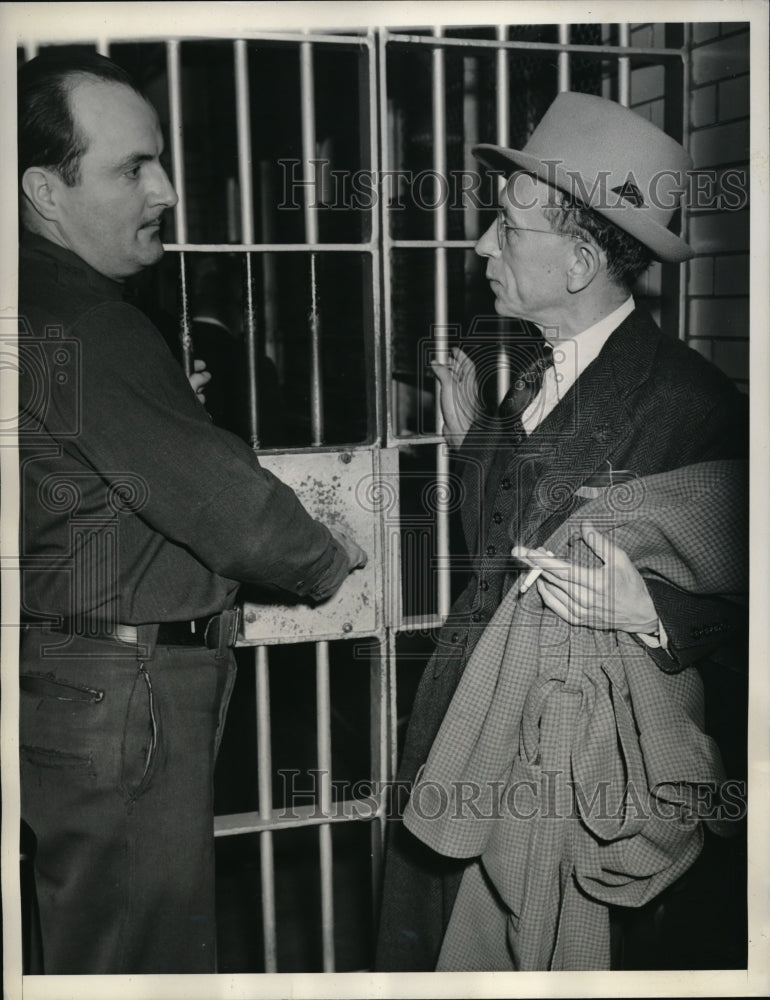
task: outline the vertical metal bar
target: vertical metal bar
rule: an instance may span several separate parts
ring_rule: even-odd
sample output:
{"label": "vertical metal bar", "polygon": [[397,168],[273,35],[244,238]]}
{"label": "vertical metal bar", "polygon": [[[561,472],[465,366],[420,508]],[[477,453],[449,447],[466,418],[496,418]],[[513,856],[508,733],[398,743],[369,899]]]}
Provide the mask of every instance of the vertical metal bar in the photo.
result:
{"label": "vertical metal bar", "polygon": [[[436,447],[437,478],[436,501],[437,611],[442,618],[448,614],[451,602],[448,560],[449,556],[449,522],[447,506],[449,486],[449,454],[445,444]],[[445,51],[437,45],[432,52],[432,81],[433,169],[438,177],[447,178],[446,145],[446,108]],[[437,246],[434,275],[434,327],[436,351],[439,360],[446,361],[448,348],[447,330],[448,318],[448,271],[447,248]],[[447,204],[442,201],[434,211],[434,238],[439,242],[447,239]],[[437,430],[441,430],[442,425],[437,386],[436,418]],[[442,37],[443,29],[437,26],[433,30],[434,37]]]}
{"label": "vertical metal bar", "polygon": [[[630,59],[624,56],[618,58],[618,103],[626,107],[630,106],[630,89],[631,85],[630,64]],[[622,23],[618,25],[619,35],[619,45],[627,48],[630,47],[630,25],[627,23]]]}
{"label": "vertical metal bar", "polygon": [[[370,242],[370,253],[361,256],[362,270],[362,321],[364,333],[364,350],[367,439],[372,438],[381,443],[383,430],[382,425],[380,343],[380,283],[379,214],[374,204],[362,219],[364,227],[361,238]],[[358,104],[359,108],[360,154],[363,168],[372,171],[372,176],[379,177],[377,149],[377,106],[376,48],[372,28],[367,28],[367,46],[362,48],[357,60]]]}
{"label": "vertical metal bar", "polygon": [[250,251],[244,254],[244,284],[245,298],[244,309],[248,394],[249,442],[252,448],[256,450],[260,448],[259,431],[258,392],[258,371],[256,342],[257,330],[254,288],[253,255]]}
{"label": "vertical metal bar", "polygon": [[[303,168],[305,178],[310,179],[310,161],[316,159],[315,108],[313,46],[312,42],[302,42],[299,46],[300,68],[301,133]],[[318,224],[314,185],[306,184],[303,188],[305,236],[308,243],[318,243]]]}
{"label": "vertical metal bar", "polygon": [[[180,244],[187,244],[187,224],[184,167],[183,121],[181,87],[180,42],[170,39],[166,44],[168,77],[171,149],[173,182],[178,198],[174,216],[175,220],[176,242]],[[185,253],[181,251],[179,257],[180,338],[182,349],[185,372],[189,376],[193,367],[193,347],[190,332],[189,302]]]}
{"label": "vertical metal bar", "polygon": [[[234,40],[234,61],[237,135],[241,233],[243,242],[249,244],[254,242],[253,188],[251,162],[251,143],[250,104],[247,42],[243,39]],[[256,312],[254,298],[253,254],[247,251],[244,261],[245,272],[244,277],[245,305],[244,316],[249,399],[249,438],[252,448],[259,449],[257,335]]]}
{"label": "vertical metal bar", "polygon": [[[498,145],[507,146],[509,142],[509,120],[510,116],[508,51],[504,48],[499,48],[496,54],[496,87],[497,95],[496,118],[496,141]],[[496,35],[498,41],[503,42],[507,41],[508,35],[508,26],[497,26]]]}
{"label": "vertical metal bar", "polygon": [[[267,647],[262,646],[255,649],[256,687],[257,744],[259,814],[261,819],[270,819],[272,815],[272,774],[270,712],[270,697]],[[277,951],[275,901],[275,880],[272,831],[268,830],[260,833],[261,900],[263,924],[265,973],[277,972]]]}
{"label": "vertical metal bar", "polygon": [[[567,52],[560,52],[558,58],[558,92],[569,91],[571,86],[570,63],[570,54]],[[570,24],[558,24],[558,40],[560,45],[568,45],[570,41]]]}
{"label": "vertical metal bar", "polygon": [[193,368],[193,345],[191,335],[191,326],[186,254],[183,250],[179,255],[178,303],[179,317],[179,333],[183,356],[184,372],[189,376]]}
{"label": "vertical metal bar", "polygon": [[388,692],[389,698],[389,740],[390,766],[391,774],[395,776],[397,772],[397,650],[397,633],[394,629],[389,631],[388,642],[389,688]]}
{"label": "vertical metal bar", "polygon": [[[323,815],[330,815],[332,806],[331,791],[331,747],[330,714],[329,649],[328,642],[319,642],[316,646],[316,699],[317,721],[317,755],[319,775],[319,805]],[[323,972],[333,972],[335,967],[334,940],[334,922],[331,825],[327,823],[319,826],[319,839]]]}
{"label": "vertical metal bar", "polygon": [[[382,442],[387,439],[389,415],[386,395],[382,391],[382,374],[389,366],[382,361],[382,318],[385,307],[383,253],[380,241],[382,226],[381,207],[374,205],[371,212],[371,274],[372,288],[371,315],[373,335],[371,354],[373,367],[374,415],[373,421],[374,443],[372,455],[374,473],[381,477],[385,475],[395,484],[398,473],[397,459],[393,452],[382,452]],[[381,640],[376,646],[370,668],[370,738],[372,777],[378,794],[384,790],[393,773],[389,768],[390,723],[388,689],[391,662],[388,656],[387,640]],[[381,106],[380,88],[384,86],[381,40],[373,28],[369,28],[366,71],[368,144],[368,165],[374,176],[380,176],[379,146]],[[382,808],[379,818],[372,821],[370,838],[371,856],[372,919],[376,922],[379,909],[381,878],[387,813]],[[384,518],[379,522],[373,557],[380,566],[379,585],[382,589],[385,628],[388,635],[392,621],[390,565],[392,547],[385,536]],[[384,194],[380,186],[380,201]]]}
{"label": "vertical metal bar", "polygon": [[33,42],[25,42],[24,45],[25,61],[29,62],[30,61],[37,56],[38,51],[38,47],[37,43]]}
{"label": "vertical metal bar", "polygon": [[96,46],[96,50],[98,54],[105,57],[109,57],[109,43],[104,37],[98,40]]}
{"label": "vertical metal bar", "polygon": [[[509,90],[510,85],[509,74],[509,56],[506,48],[499,48],[496,54],[496,88],[497,96],[496,119],[496,144],[505,147],[509,145],[509,125],[510,113]],[[501,339],[497,359],[497,387],[498,401],[502,399],[509,387],[511,378],[509,356],[503,341]],[[506,41],[508,36],[508,26],[498,26],[496,33],[497,39],[502,42]],[[501,177],[500,182],[501,191],[505,186],[506,179]]]}
{"label": "vertical metal bar", "polygon": [[241,230],[243,243],[254,243],[253,183],[252,185],[250,108],[247,42],[243,39],[239,39],[234,42],[234,56],[238,158],[241,215]]}
{"label": "vertical metal bar", "polygon": [[323,445],[325,436],[323,408],[322,360],[320,307],[318,280],[318,257],[317,253],[312,253],[310,260],[310,292],[311,296],[309,316],[309,321],[311,340],[311,422],[312,446],[317,447]]}
{"label": "vertical metal bar", "polygon": [[383,338],[386,423],[386,440],[388,444],[401,430],[398,384],[392,377],[392,244],[388,211],[388,193],[384,186],[385,180],[394,167],[390,138],[394,125],[394,115],[388,104],[387,85],[387,28],[381,27],[377,30],[378,42],[378,62],[379,66],[378,89],[381,163],[383,182],[378,200],[379,204],[382,248],[381,260],[382,278],[382,334]]}
{"label": "vertical metal bar", "polygon": [[180,42],[171,40],[166,42],[169,97],[170,133],[172,160],[172,179],[178,198],[174,213],[176,232],[176,243],[181,244],[187,243],[187,222],[183,143],[183,127],[181,83]]}
{"label": "vertical metal bar", "polygon": [[[322,377],[321,331],[318,286],[317,253],[310,253],[310,266],[311,302],[309,316],[311,343],[311,416],[312,446],[320,446],[324,440]],[[313,65],[313,44],[303,41],[300,45],[300,69],[302,156],[305,176],[309,177],[311,161],[315,159],[316,151],[314,84]],[[305,233],[307,242],[313,244],[318,243],[318,222],[314,188],[309,184],[303,188]]]}
{"label": "vertical metal bar", "polygon": [[[370,748],[373,789],[379,803],[388,786],[387,755],[387,711],[388,707],[387,690],[387,669],[386,642],[380,641],[371,650],[369,667],[370,697]],[[373,915],[376,919],[378,907],[382,868],[382,856],[385,832],[385,810],[383,809],[379,817],[371,823],[371,855],[372,859],[371,878],[373,907]]]}

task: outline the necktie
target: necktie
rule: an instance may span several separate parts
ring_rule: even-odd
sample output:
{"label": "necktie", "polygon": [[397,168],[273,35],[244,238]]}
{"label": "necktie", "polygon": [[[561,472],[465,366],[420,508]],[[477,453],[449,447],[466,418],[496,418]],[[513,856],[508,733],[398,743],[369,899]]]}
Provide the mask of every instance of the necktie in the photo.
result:
{"label": "necktie", "polygon": [[521,429],[521,417],[523,413],[540,391],[546,370],[553,365],[553,353],[550,345],[544,342],[537,354],[525,368],[520,372],[500,403],[498,409],[498,415],[510,429]]}

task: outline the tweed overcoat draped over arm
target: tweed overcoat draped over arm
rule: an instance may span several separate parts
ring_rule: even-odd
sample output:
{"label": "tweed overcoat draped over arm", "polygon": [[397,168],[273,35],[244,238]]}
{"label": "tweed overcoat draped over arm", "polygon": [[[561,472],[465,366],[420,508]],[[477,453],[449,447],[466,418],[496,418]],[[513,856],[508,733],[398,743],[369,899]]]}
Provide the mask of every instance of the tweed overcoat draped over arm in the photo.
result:
{"label": "tweed overcoat draped over arm", "polygon": [[[701,817],[714,825],[716,799],[702,789],[720,789],[725,777],[717,746],[703,731],[702,684],[694,666],[666,675],[629,635],[570,626],[546,608],[535,588],[521,598],[511,589],[475,649],[405,812],[406,827],[435,850],[450,857],[481,858],[466,871],[440,955],[439,969],[609,969],[608,904],[640,907],[683,873],[696,858],[702,843]],[[659,580],[685,594],[703,594],[741,603],[747,590],[745,463],[710,461],[609,489],[560,526],[546,544],[555,553],[590,566],[596,559],[580,537],[580,524],[587,519],[626,551],[647,580]]]}

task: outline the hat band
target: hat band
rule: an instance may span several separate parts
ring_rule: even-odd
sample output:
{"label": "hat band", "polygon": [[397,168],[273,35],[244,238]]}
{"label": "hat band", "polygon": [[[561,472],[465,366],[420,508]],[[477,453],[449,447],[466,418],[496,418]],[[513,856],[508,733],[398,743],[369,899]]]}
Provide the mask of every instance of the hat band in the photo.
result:
{"label": "hat band", "polygon": [[537,174],[550,186],[565,192],[576,202],[603,214],[632,210],[644,215],[657,224],[666,227],[670,221],[673,214],[680,206],[685,190],[681,171],[670,169],[661,170],[650,177],[643,179],[632,170],[622,173],[608,169],[588,170],[565,164],[563,160],[537,157],[541,167]]}

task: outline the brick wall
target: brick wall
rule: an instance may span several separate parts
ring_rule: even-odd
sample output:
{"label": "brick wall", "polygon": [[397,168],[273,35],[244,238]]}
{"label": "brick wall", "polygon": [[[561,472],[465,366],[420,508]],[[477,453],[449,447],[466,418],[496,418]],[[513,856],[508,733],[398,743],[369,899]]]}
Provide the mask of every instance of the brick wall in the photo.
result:
{"label": "brick wall", "polygon": [[[690,149],[696,169],[703,171],[703,208],[693,207],[690,213],[689,240],[697,255],[687,266],[685,337],[690,344],[713,361],[746,390],[749,382],[749,211],[747,203],[748,183],[749,114],[749,29],[745,22],[694,24],[691,35],[691,82],[689,107]],[[722,195],[722,211],[714,202]]]}
{"label": "brick wall", "polygon": [[[684,137],[701,178],[699,200],[702,207],[692,206],[688,220],[688,238],[697,255],[683,269],[685,304],[681,337],[725,371],[744,390],[748,389],[749,369],[749,232],[748,205],[738,207],[747,195],[749,129],[749,30],[746,22],[693,24],[689,31],[690,81],[685,110],[688,135]],[[668,79],[663,65],[643,66],[632,62],[630,107],[676,137],[681,86],[670,69]],[[670,300],[675,291],[673,280],[662,282],[663,268],[656,263],[635,292],[659,319],[663,308],[674,323],[679,319],[678,305]],[[631,47],[679,47],[682,43],[681,26],[658,24],[632,24],[630,35]],[[614,73],[608,73],[604,95],[616,98]],[[617,43],[617,37],[608,27],[602,40]],[[721,209],[718,203],[720,193],[724,197]]]}

